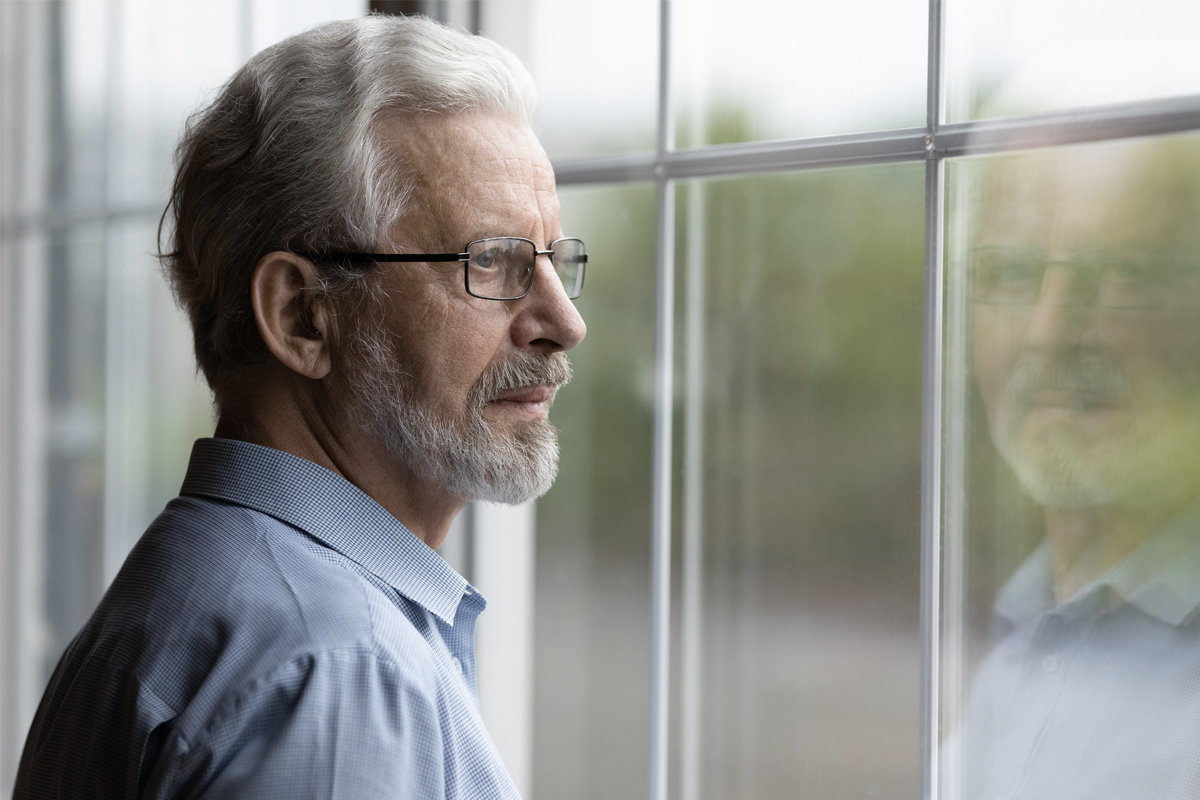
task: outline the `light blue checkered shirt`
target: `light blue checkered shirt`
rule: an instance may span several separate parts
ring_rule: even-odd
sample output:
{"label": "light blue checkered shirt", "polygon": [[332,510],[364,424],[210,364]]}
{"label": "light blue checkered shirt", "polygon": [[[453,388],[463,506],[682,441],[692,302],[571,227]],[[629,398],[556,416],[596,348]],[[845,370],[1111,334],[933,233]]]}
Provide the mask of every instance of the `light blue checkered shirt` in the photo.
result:
{"label": "light blue checkered shirt", "polygon": [[975,674],[960,727],[944,743],[945,781],[959,783],[961,796],[973,800],[1194,800],[1200,797],[1200,506],[1198,502],[1067,601],[1056,605],[1051,553],[1045,541],[1019,568],[999,593],[995,605],[998,640]]}
{"label": "light blue checkered shirt", "polygon": [[478,709],[473,641],[476,619],[487,603],[464,579],[371,498],[337,475],[305,460],[271,449],[229,440],[203,439],[196,443],[180,497],[170,503],[134,549],[92,618],[68,648],[51,679],[26,743],[13,798],[473,798],[517,798],[517,793],[482,725]]}

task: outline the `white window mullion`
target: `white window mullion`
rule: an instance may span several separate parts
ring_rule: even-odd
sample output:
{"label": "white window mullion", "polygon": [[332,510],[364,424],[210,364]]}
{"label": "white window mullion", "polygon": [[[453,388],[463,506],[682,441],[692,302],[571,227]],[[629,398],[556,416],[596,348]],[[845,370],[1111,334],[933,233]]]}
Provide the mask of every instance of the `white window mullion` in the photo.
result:
{"label": "white window mullion", "polygon": [[674,122],[670,78],[671,7],[669,0],[660,1],[659,92],[656,177],[657,189],[657,256],[656,361],[653,457],[652,546],[652,619],[649,800],[667,800],[669,711],[671,534],[673,377],[674,363],[674,289],[675,185],[665,172],[663,160],[674,147]]}
{"label": "white window mullion", "polygon": [[920,794],[923,800],[939,799],[940,644],[941,600],[942,444],[944,257],[944,160],[938,150],[938,134],[945,121],[944,100],[944,0],[930,0],[928,46],[925,203],[925,273],[923,312],[924,320],[922,404],[922,443],[920,617],[921,663],[919,750]]}

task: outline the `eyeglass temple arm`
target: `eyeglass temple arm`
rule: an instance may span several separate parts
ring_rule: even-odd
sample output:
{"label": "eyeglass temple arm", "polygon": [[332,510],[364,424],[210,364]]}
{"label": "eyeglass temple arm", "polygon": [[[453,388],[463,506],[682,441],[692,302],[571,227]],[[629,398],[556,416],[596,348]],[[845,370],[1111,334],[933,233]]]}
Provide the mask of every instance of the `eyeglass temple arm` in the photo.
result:
{"label": "eyeglass temple arm", "polygon": [[322,254],[298,253],[301,257],[317,261],[345,261],[368,260],[379,262],[462,262],[469,260],[469,253],[447,254],[380,254],[358,253],[326,253]]}
{"label": "eyeglass temple arm", "polygon": [[[380,262],[465,262],[470,260],[470,253],[446,254],[380,254],[358,253],[330,253],[318,254],[301,252],[296,255],[315,261],[341,261],[370,260]],[[563,260],[567,263],[587,263],[589,257],[585,254],[575,256],[569,256]],[[554,250],[535,250],[535,256],[553,255]]]}

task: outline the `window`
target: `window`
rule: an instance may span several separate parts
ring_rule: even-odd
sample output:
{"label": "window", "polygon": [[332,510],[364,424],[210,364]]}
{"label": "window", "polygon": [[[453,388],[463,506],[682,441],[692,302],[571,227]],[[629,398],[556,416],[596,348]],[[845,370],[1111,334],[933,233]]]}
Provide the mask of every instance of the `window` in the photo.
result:
{"label": "window", "polygon": [[[1060,0],[1020,15],[1008,4],[966,0],[955,4],[752,5],[732,14],[703,3],[662,4],[657,150],[556,163],[560,186],[603,186],[614,207],[588,211],[603,221],[641,181],[656,181],[658,265],[653,450],[653,639],[648,768],[651,798],[1185,796],[1191,786],[1188,672],[1197,663],[1189,634],[1200,578],[1192,566],[1197,411],[1193,367],[1196,187],[1194,130],[1200,125],[1195,59],[1182,57],[1192,8],[1176,3],[1086,5]],[[616,778],[536,785],[552,796],[614,796]],[[594,748],[590,769],[625,775],[643,762]],[[600,359],[594,339],[580,347],[577,363]],[[566,394],[563,409],[590,400]],[[1014,605],[1025,614],[1002,624]]]}
{"label": "window", "polygon": [[[1193,56],[1194,2],[857,0],[834,4],[547,0],[446,0],[375,5],[422,11],[495,37],[528,63],[543,93],[539,133],[556,167],[567,234],[586,238],[594,266],[580,304],[590,335],[573,355],[576,377],[552,411],[563,449],[559,483],[533,508],[470,507],[445,552],[493,601],[478,634],[484,715],[521,789],[534,798],[913,798],[1194,796],[1194,680],[1200,563],[1195,526],[1200,454],[1200,62]],[[146,524],[177,488],[192,438],[210,433],[209,398],[192,371],[189,336],[149,255],[182,117],[258,48],[319,20],[364,13],[362,0],[234,0],[197,4],[59,1],[3,3],[0,288],[0,792],[11,786],[25,730],[51,667]]]}

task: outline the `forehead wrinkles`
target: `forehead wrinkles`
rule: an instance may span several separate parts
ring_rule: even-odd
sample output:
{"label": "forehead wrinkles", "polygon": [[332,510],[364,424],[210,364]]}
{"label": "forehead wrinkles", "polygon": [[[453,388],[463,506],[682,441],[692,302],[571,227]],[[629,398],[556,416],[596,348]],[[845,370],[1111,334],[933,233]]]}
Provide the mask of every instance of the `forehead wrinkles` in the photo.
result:
{"label": "forehead wrinkles", "polygon": [[558,208],[551,169],[528,156],[494,152],[473,163],[471,171],[459,171],[456,180],[435,184],[432,193],[442,232],[448,235],[533,235],[546,232],[543,228],[548,224],[556,224]]}
{"label": "forehead wrinkles", "polygon": [[397,148],[417,167],[410,223],[420,221],[420,226],[444,246],[462,246],[457,239],[483,230],[519,224],[522,229],[556,223],[557,206],[552,169],[528,127],[505,118],[481,114],[418,121],[407,135],[397,142]]}

